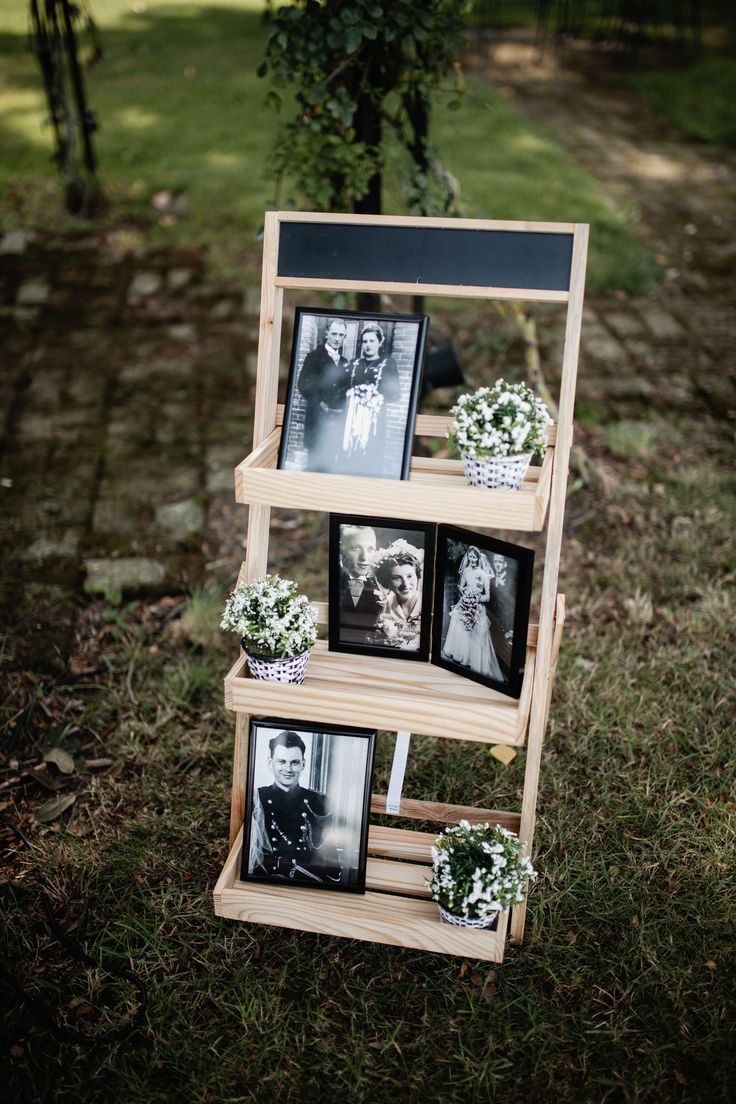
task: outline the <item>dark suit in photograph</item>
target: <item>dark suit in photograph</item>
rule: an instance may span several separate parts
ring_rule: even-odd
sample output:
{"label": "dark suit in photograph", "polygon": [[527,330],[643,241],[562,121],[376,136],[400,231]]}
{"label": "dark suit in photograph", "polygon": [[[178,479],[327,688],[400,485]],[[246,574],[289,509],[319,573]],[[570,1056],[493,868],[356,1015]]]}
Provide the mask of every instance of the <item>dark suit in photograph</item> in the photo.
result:
{"label": "dark suit in photograph", "polygon": [[382,608],[379,591],[375,579],[368,575],[357,598],[354,598],[350,588],[350,576],[341,568],[340,577],[340,640],[344,643],[366,643],[366,637],[375,627],[376,621]]}
{"label": "dark suit in photograph", "polygon": [[297,388],[305,400],[304,445],[308,453],[309,471],[336,471],[336,460],[342,444],[349,361],[340,354],[335,361],[323,345],[308,354],[305,359],[297,383]]}

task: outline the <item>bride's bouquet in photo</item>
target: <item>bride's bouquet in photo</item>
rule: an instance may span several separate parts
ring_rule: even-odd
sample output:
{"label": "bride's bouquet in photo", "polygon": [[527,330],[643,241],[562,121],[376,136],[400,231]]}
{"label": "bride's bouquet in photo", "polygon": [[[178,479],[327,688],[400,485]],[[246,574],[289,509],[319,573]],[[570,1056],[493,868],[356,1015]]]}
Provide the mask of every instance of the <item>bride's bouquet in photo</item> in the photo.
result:
{"label": "bride's bouquet in photo", "polygon": [[350,452],[357,448],[366,450],[371,438],[376,432],[379,414],[385,398],[374,383],[358,384],[347,391],[348,405],[343,442],[343,451]]}

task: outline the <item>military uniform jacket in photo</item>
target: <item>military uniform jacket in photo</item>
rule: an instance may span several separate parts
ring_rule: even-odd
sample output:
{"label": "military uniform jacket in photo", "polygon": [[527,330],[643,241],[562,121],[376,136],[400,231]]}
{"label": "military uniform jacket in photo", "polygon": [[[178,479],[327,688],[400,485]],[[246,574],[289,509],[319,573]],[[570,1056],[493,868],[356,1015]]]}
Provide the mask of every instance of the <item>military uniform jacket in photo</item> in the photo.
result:
{"label": "military uniform jacket in photo", "polygon": [[287,791],[274,784],[259,788],[254,808],[251,845],[251,872],[294,881],[339,883],[341,876],[341,863],[337,850],[328,838],[332,827],[332,820],[325,796],[314,790],[296,786]]}

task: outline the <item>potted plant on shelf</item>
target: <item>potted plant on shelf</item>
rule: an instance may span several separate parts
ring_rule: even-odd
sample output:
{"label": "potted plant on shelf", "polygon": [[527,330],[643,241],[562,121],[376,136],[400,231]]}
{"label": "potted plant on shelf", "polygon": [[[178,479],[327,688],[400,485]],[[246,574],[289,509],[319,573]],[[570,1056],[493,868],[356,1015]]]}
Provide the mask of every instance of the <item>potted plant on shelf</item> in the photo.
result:
{"label": "potted plant on shelf", "polygon": [[294,581],[282,579],[277,575],[267,575],[252,582],[238,586],[228,597],[221,623],[221,629],[239,634],[252,678],[287,683],[303,683],[310,652],[317,635],[316,625],[317,611],[306,596],[297,594],[297,585]]}
{"label": "potted plant on shelf", "polygon": [[500,826],[490,827],[487,823],[472,825],[463,819],[459,825],[445,829],[432,848],[432,877],[427,883],[432,897],[438,904],[441,920],[446,923],[481,929],[491,926],[499,912],[523,900],[527,882],[537,876],[529,859],[521,855],[522,845],[517,836]]}
{"label": "potted plant on shelf", "polygon": [[489,488],[519,489],[534,454],[543,453],[547,440],[547,428],[552,422],[545,404],[524,383],[510,384],[501,379],[490,387],[484,387],[460,397],[450,412],[455,419],[447,435],[460,451],[468,483]]}

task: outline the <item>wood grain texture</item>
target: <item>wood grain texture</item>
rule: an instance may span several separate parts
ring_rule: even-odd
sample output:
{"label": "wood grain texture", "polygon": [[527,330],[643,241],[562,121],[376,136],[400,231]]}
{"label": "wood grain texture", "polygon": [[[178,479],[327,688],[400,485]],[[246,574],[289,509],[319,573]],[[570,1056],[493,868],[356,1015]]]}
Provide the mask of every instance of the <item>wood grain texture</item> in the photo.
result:
{"label": "wood grain texture", "polygon": [[373,858],[369,857],[367,861],[366,876],[366,885],[369,890],[387,892],[431,900],[427,883],[431,876],[431,865],[421,865],[416,863],[391,861],[387,859]]}
{"label": "wood grain texture", "polygon": [[337,293],[348,291],[394,295],[451,297],[468,299],[563,303],[568,303],[569,292],[527,288],[510,288],[480,285],[468,286],[422,282],[410,283],[395,281],[385,281],[350,279],[332,279],[301,277],[279,276],[274,279],[278,290],[319,291]]}
{"label": "wood grain texture", "polygon": [[245,783],[248,757],[249,741],[249,727],[250,717],[246,714],[236,714],[231,797],[230,834],[230,848],[234,845],[236,839],[243,826],[245,805]]}
{"label": "wood grain texture", "polygon": [[[567,312],[558,415],[558,428],[550,494],[545,563],[540,604],[538,650],[531,710],[522,802],[520,833],[527,855],[532,853],[542,747],[547,718],[553,657],[553,642],[557,604],[557,587],[565,510],[569,459],[573,433],[573,419],[583,305],[588,236],[588,226],[580,224],[575,227],[570,282],[570,299]],[[513,912],[512,938],[522,940],[525,921],[526,906],[526,901]]]}
{"label": "wood grain texture", "polygon": [[[509,913],[501,913],[496,931],[486,932],[442,924],[435,903],[423,897],[368,889],[364,896],[332,891],[245,883],[237,881],[242,843],[242,830],[229,854],[213,893],[215,913],[219,916],[244,922],[259,923],[315,932],[498,962],[502,961]],[[375,876],[380,881],[392,882],[402,875],[387,871],[384,863],[373,859]],[[410,864],[392,863],[393,867],[407,866],[412,873],[403,875],[418,890],[416,871],[422,869]]]}
{"label": "wood grain texture", "polygon": [[246,675],[245,660],[226,678],[225,701],[228,708],[248,713],[300,718],[309,721],[341,724],[348,718],[359,718],[361,724],[379,729],[402,730],[464,741],[519,746],[523,743],[529,710],[535,651],[528,649],[522,696],[518,701],[431,664],[330,652],[325,641],[316,641],[303,685],[284,685],[252,679]]}
{"label": "wood grain texture", "polygon": [[436,834],[403,829],[389,828],[370,824],[368,842],[368,852],[373,855],[395,859],[401,859],[412,862],[431,863],[431,848],[436,839]]}
{"label": "wood grain texture", "polygon": [[[396,816],[408,819],[436,822],[440,824],[457,824],[462,820],[467,820],[473,823],[487,822],[493,825],[499,824],[503,827],[518,834],[520,819],[519,813],[438,802],[425,801],[401,797],[400,813]],[[373,794],[371,800],[371,813],[386,815],[386,795]],[[422,837],[427,833],[416,833]],[[422,857],[413,855],[405,857]]]}
{"label": "wood grain texture", "polygon": [[358,503],[362,514],[449,523],[477,528],[515,529],[519,531],[538,531],[543,525],[549,493],[549,482],[540,481],[541,470],[532,468],[519,491],[480,488],[467,485],[459,462],[422,458],[420,470],[415,467],[410,480],[404,481],[319,473],[297,472],[253,467],[247,458],[235,469],[236,501],[265,508],[276,507],[347,513],[353,513]]}

